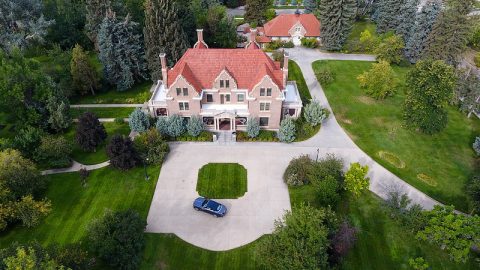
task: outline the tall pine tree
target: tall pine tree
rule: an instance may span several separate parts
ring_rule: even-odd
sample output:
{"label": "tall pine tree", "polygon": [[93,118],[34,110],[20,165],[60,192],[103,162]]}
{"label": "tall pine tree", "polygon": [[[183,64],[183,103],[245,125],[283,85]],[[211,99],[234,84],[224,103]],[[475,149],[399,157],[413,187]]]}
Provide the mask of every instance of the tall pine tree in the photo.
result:
{"label": "tall pine tree", "polygon": [[405,50],[405,54],[408,60],[412,63],[416,63],[420,58],[424,50],[426,40],[432,30],[433,25],[436,20],[441,8],[441,3],[436,0],[434,1],[429,1],[416,16],[415,23],[412,29],[412,33],[409,39],[407,40]]}
{"label": "tall pine tree", "polygon": [[303,3],[303,4],[305,8],[305,13],[309,14],[312,13],[317,10],[319,4],[319,0],[304,0]]}
{"label": "tall pine tree", "polygon": [[146,54],[148,65],[151,75],[151,79],[154,81],[161,79],[161,64],[159,58],[159,53],[166,53],[168,62],[171,67],[177,60],[179,60],[188,47],[188,42],[187,37],[179,21],[177,5],[175,0],[147,0],[145,4],[145,23],[144,34],[146,50]]}
{"label": "tall pine tree", "polygon": [[269,8],[273,6],[273,1],[271,0],[247,0],[246,2],[245,13],[245,20],[250,23],[252,23],[258,25],[263,25],[266,19],[266,13]]}
{"label": "tall pine tree", "polygon": [[422,56],[426,58],[430,58],[436,60],[443,60],[449,64],[453,65],[457,65],[459,59],[466,48],[466,46],[470,33],[471,22],[468,15],[471,11],[473,6],[473,0],[448,0],[445,9],[441,12],[430,33],[426,41],[425,49]]}
{"label": "tall pine tree", "polygon": [[105,18],[107,12],[111,7],[111,0],[85,0],[86,14],[86,19],[85,30],[89,38],[94,44],[96,49],[98,50],[97,36],[104,18]]}
{"label": "tall pine tree", "polygon": [[405,0],[379,0],[376,4],[376,14],[375,14],[377,25],[377,31],[380,33],[385,33],[389,31],[396,30],[400,24],[401,20],[399,15],[400,15],[405,4]]}
{"label": "tall pine tree", "polygon": [[109,83],[116,86],[118,91],[123,91],[131,87],[135,81],[139,81],[147,78],[147,71],[145,59],[145,54],[142,42],[141,37],[137,32],[138,24],[130,20],[128,15],[125,20],[119,21],[111,10],[107,15],[102,23],[98,36],[99,47],[100,51],[99,58],[103,65],[105,77]]}
{"label": "tall pine tree", "polygon": [[322,42],[325,49],[330,50],[340,50],[348,36],[353,24],[356,14],[356,9],[357,5],[356,0],[322,0],[319,12],[320,21],[322,22],[321,30]]}
{"label": "tall pine tree", "polygon": [[419,4],[419,0],[404,0],[404,4],[402,5],[401,12],[398,14],[399,18],[399,23],[396,28],[396,33],[402,37],[405,43],[409,40],[412,34],[412,30],[415,24],[415,20]]}

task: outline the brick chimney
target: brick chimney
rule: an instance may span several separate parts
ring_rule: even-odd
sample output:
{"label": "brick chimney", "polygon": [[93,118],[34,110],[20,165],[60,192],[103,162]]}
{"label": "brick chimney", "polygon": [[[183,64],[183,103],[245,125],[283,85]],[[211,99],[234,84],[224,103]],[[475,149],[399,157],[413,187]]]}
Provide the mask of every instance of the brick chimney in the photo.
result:
{"label": "brick chimney", "polygon": [[197,41],[194,45],[194,48],[204,49],[208,48],[208,46],[205,42],[203,38],[203,29],[197,29]]}
{"label": "brick chimney", "polygon": [[256,42],[257,33],[257,29],[251,29],[250,32],[250,38],[249,42],[252,43],[252,42]]}
{"label": "brick chimney", "polygon": [[288,77],[288,68],[289,56],[288,52],[284,52],[284,58],[283,69],[284,85],[286,86],[287,81]]}
{"label": "brick chimney", "polygon": [[159,58],[160,56],[162,71],[162,79],[164,84],[167,85],[168,81],[168,71],[166,58],[166,54],[164,53],[160,53]]}

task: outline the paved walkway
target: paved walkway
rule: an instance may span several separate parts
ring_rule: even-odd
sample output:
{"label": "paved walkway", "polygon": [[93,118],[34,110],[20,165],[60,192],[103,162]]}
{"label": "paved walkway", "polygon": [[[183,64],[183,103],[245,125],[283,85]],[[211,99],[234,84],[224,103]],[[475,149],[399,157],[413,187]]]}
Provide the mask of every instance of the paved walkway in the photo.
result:
{"label": "paved walkway", "polygon": [[80,170],[85,167],[88,171],[102,168],[110,165],[110,162],[108,161],[101,163],[93,165],[84,165],[74,160],[72,166],[68,168],[54,169],[46,170],[41,172],[42,175],[58,174],[63,173],[75,172]]}
{"label": "paved walkway", "polygon": [[[304,142],[290,144],[276,143],[235,143],[224,145],[215,145],[211,143],[171,143],[172,150],[162,168],[147,219],[147,231],[158,233],[173,233],[189,243],[206,249],[219,251],[232,249],[249,243],[267,233],[271,233],[274,227],[274,220],[281,218],[285,210],[289,210],[288,188],[283,182],[282,176],[289,160],[305,153],[315,159],[318,151],[320,158],[331,152],[345,160],[345,168],[354,161],[369,166],[370,190],[385,199],[389,191],[397,190],[408,195],[415,202],[428,209],[439,203],[403,181],[377,163],[360,149],[349,137],[338,123],[333,115],[322,124],[319,134]],[[195,190],[198,170],[204,165],[211,162],[237,162],[245,166],[248,172],[248,191],[246,195],[236,200],[219,200],[227,205],[230,211],[224,218],[216,219],[205,214],[195,212],[191,204],[198,194]],[[313,72],[312,63],[317,60],[349,60],[374,61],[376,57],[369,55],[351,55],[323,53],[315,50],[297,48],[288,50],[291,58],[299,64],[313,97],[317,99],[324,106],[331,109],[327,99]]]}
{"label": "paved walkway", "polygon": [[69,106],[71,107],[69,108],[132,108],[143,107],[144,104],[74,104]]}

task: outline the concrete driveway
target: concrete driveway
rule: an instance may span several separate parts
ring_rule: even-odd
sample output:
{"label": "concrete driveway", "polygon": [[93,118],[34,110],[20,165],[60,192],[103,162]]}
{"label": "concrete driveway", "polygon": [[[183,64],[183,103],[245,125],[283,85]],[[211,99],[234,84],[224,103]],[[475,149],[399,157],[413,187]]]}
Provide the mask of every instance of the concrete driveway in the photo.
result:
{"label": "concrete driveway", "polygon": [[[184,240],[194,245],[207,249],[216,251],[232,249],[254,241],[261,236],[272,232],[275,219],[281,218],[285,211],[290,209],[290,201],[287,187],[283,182],[282,177],[284,170],[291,158],[291,155],[283,155],[284,150],[276,148],[269,150],[262,148],[238,147],[229,147],[214,145],[177,144],[172,146],[171,153],[163,165],[147,220],[147,232],[164,233],[174,233]],[[247,169],[248,190],[242,198],[231,200],[217,200],[227,206],[229,211],[225,217],[217,218],[202,212],[195,211],[192,207],[192,202],[198,195],[196,188],[198,170],[208,163],[239,163]]]}

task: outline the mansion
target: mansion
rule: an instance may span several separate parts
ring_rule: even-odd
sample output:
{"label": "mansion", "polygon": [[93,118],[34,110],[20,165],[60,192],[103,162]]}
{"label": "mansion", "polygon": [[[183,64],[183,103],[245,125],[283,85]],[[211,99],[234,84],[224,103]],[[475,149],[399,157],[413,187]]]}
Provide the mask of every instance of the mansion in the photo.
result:
{"label": "mansion", "polygon": [[295,118],[301,115],[302,102],[295,82],[288,82],[288,54],[284,58],[283,69],[280,62],[275,62],[263,51],[252,34],[248,43],[243,49],[210,49],[204,41],[202,30],[197,30],[198,40],[193,48],[187,50],[173,68],[168,68],[165,54],[160,55],[162,70],[162,78],[153,88],[153,94],[147,105],[151,115],[157,117],[165,117],[170,115],[177,114],[185,118],[199,115],[202,119],[208,131],[228,131],[245,130],[248,117],[253,117],[258,119],[262,129],[278,130],[282,119],[288,115]]}

